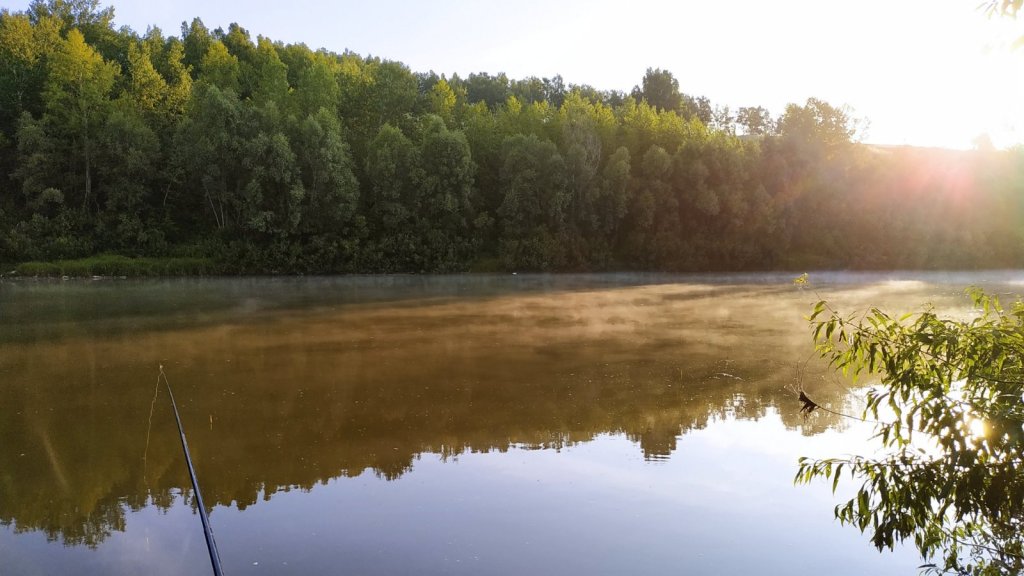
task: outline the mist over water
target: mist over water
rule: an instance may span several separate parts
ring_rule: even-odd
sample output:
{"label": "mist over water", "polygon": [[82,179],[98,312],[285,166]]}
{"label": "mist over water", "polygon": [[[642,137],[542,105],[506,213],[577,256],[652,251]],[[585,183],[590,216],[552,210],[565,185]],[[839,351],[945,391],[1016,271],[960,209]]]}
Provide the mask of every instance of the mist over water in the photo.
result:
{"label": "mist over water", "polygon": [[795,287],[791,275],[630,275],[272,278],[136,281],[0,282],[0,553],[14,574],[203,574],[208,561],[166,392],[155,387],[161,364],[172,384],[226,569],[230,573],[472,574],[772,573],[814,557],[843,573],[908,574],[917,566],[913,553],[879,555],[856,530],[841,528],[830,519],[835,498],[825,486],[792,488],[796,456],[844,454],[860,448],[871,430],[820,412],[802,418],[794,391],[801,385],[821,404],[856,413],[859,391],[833,377],[815,357],[805,316],[820,297],[849,312],[874,306],[900,313],[929,304],[952,315],[972,314],[962,289],[973,284],[1007,295],[1024,290],[1024,273],[811,274],[811,288]]}

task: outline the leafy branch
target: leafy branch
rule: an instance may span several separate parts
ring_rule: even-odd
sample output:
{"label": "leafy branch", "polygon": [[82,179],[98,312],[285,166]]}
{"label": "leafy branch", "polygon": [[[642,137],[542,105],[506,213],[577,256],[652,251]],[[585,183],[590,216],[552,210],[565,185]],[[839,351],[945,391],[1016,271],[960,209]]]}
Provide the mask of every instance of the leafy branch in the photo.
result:
{"label": "leafy branch", "polygon": [[[931,310],[894,317],[874,308],[860,315],[843,316],[822,300],[815,305],[809,318],[818,352],[835,370],[853,379],[868,373],[879,377],[879,385],[868,390],[861,420],[874,422],[883,452],[880,456],[800,460],[795,482],[806,484],[819,477],[830,481],[835,492],[843,476],[862,481],[854,497],[834,509],[835,518],[870,534],[871,542],[880,550],[911,539],[924,558],[941,557],[942,562],[923,565],[930,570],[968,574],[1016,574],[1024,570],[1024,378],[1024,305],[1018,302],[1007,312],[995,298],[973,289],[969,293],[979,315],[967,321],[940,318]],[[823,408],[801,392],[802,412]],[[884,408],[888,414],[884,422],[878,417]]]}

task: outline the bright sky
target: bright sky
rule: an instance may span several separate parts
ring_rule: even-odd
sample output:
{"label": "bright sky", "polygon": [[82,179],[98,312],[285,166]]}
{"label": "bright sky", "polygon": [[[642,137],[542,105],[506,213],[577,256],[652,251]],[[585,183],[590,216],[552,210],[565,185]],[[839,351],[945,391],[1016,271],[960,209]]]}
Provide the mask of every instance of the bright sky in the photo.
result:
{"label": "bright sky", "polygon": [[[180,24],[198,15],[210,29],[237,22],[253,34],[339,52],[346,50],[402,61],[414,70],[466,76],[469,72],[507,73],[511,78],[563,76],[566,83],[589,84],[600,89],[628,90],[640,82],[647,67],[668,68],[679,81],[683,92],[733,107],[763,105],[777,115],[788,102],[802,103],[812,96],[853,108],[855,115],[869,120],[865,142],[968,148],[979,134],[988,133],[998,147],[1024,142],[1024,47],[1014,51],[1008,46],[1024,33],[1024,20],[989,19],[977,8],[982,0],[861,0],[854,2],[811,0],[522,0],[513,3],[484,0],[113,0],[117,24],[142,32],[154,24],[166,34],[180,35]],[[0,0],[0,6],[23,11],[29,0]]]}

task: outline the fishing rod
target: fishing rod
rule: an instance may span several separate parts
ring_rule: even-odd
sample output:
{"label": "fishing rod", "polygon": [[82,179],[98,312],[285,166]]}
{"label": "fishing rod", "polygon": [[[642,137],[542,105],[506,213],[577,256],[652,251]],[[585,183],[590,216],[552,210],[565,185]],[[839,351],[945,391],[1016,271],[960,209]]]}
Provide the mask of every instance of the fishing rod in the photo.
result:
{"label": "fishing rod", "polygon": [[180,417],[168,379],[164,372],[161,364],[159,377],[162,377],[168,391],[180,435],[183,451],[198,505],[199,513],[202,523],[213,570],[215,576],[223,576],[221,562],[210,523],[203,500],[194,468],[190,456],[185,434]]}

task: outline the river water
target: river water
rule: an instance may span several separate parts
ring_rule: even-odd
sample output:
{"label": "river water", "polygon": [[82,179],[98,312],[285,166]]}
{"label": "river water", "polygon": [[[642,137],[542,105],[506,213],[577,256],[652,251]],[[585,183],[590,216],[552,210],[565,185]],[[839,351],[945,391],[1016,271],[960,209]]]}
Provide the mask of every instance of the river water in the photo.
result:
{"label": "river water", "polygon": [[825,413],[799,415],[798,388],[834,410],[855,413],[863,391],[831,374],[815,356],[805,316],[820,297],[844,312],[875,306],[909,312],[927,303],[955,317],[972,314],[963,288],[974,284],[1007,296],[1024,291],[1024,272],[961,274],[812,274],[810,287],[795,287],[791,275],[669,276],[639,275],[278,278],[0,282],[0,574],[210,574],[209,558],[166,390],[157,385],[161,365],[174,390],[202,490],[227,574],[495,574],[915,574],[920,561],[910,548],[879,554],[856,529],[836,524],[831,510],[850,487],[792,486],[797,457],[871,452],[869,427]]}

